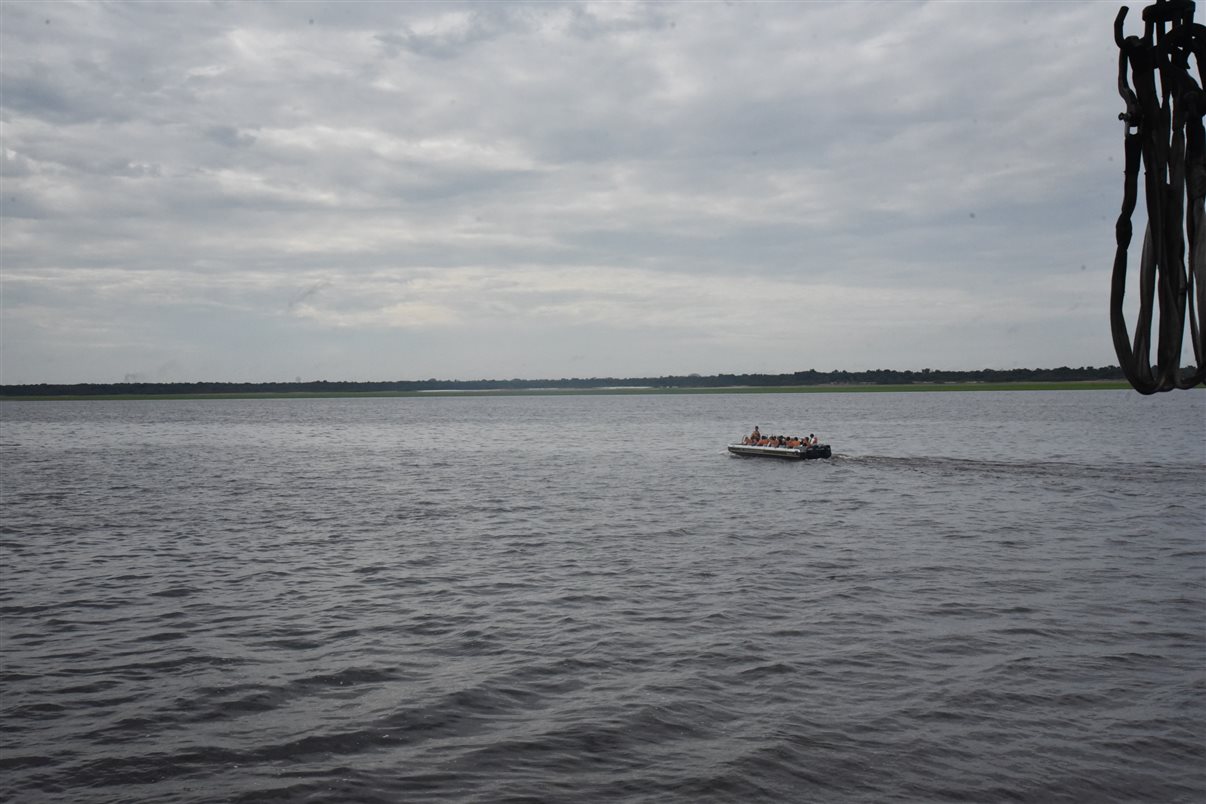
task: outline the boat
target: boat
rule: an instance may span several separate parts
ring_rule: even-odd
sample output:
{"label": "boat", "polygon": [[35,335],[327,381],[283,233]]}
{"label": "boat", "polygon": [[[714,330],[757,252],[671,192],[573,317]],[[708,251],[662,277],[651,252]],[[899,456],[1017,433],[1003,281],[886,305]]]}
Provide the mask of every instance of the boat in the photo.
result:
{"label": "boat", "polygon": [[786,459],[827,459],[831,457],[831,449],[829,444],[822,444],[794,447],[762,446],[738,443],[728,444],[728,451],[734,454],[747,457],[772,457]]}

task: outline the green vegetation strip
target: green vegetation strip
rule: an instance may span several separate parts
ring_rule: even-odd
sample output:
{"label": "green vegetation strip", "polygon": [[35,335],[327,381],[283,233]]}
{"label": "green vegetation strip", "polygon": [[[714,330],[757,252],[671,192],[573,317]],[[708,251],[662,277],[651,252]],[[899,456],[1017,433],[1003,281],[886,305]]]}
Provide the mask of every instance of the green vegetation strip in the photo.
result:
{"label": "green vegetation strip", "polygon": [[302,399],[325,398],[423,397],[544,396],[676,394],[829,393],[936,392],[1087,390],[1122,390],[1131,388],[1125,381],[1069,381],[1062,382],[982,383],[895,384],[887,385],[856,384],[846,385],[674,388],[635,387],[631,388],[517,389],[477,391],[344,392],[297,392],[275,393],[268,392],[193,394],[10,396],[0,396],[0,400],[11,401],[165,400],[232,399]]}

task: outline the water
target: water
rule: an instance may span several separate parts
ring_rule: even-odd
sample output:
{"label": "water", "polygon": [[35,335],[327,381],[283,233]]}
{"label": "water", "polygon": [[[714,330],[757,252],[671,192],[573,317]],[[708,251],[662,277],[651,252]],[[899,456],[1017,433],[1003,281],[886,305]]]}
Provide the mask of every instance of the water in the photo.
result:
{"label": "water", "polygon": [[[3,507],[0,595],[0,799],[17,802],[500,801],[651,802],[792,801],[1200,801],[1206,798],[1206,393],[1058,392],[6,403],[0,406]],[[722,445],[757,424],[766,431],[815,432],[835,450],[831,461],[787,462],[729,457]]]}

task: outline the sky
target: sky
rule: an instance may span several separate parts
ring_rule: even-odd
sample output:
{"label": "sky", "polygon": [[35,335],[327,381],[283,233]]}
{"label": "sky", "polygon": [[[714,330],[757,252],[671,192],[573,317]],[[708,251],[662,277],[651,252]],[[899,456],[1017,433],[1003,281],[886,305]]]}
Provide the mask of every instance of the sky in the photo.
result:
{"label": "sky", "polygon": [[1108,329],[1109,276],[1122,191],[1122,123],[1112,26],[1119,4],[1099,2],[231,3],[5,3],[0,6],[0,383],[29,383],[562,378],[763,372],[1012,368],[1116,365]]}

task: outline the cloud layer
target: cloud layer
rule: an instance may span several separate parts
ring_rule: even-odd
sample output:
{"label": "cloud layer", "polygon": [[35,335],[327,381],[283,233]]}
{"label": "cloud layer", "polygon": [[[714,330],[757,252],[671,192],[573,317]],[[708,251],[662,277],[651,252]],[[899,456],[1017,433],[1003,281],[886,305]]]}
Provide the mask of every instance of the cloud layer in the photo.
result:
{"label": "cloud layer", "polygon": [[1114,221],[1121,196],[1121,144],[1111,6],[1098,3],[623,3],[55,4],[11,2],[0,6],[0,114],[3,125],[0,379],[6,383],[147,380],[503,378],[888,368],[995,368],[1113,363],[1105,310]]}

